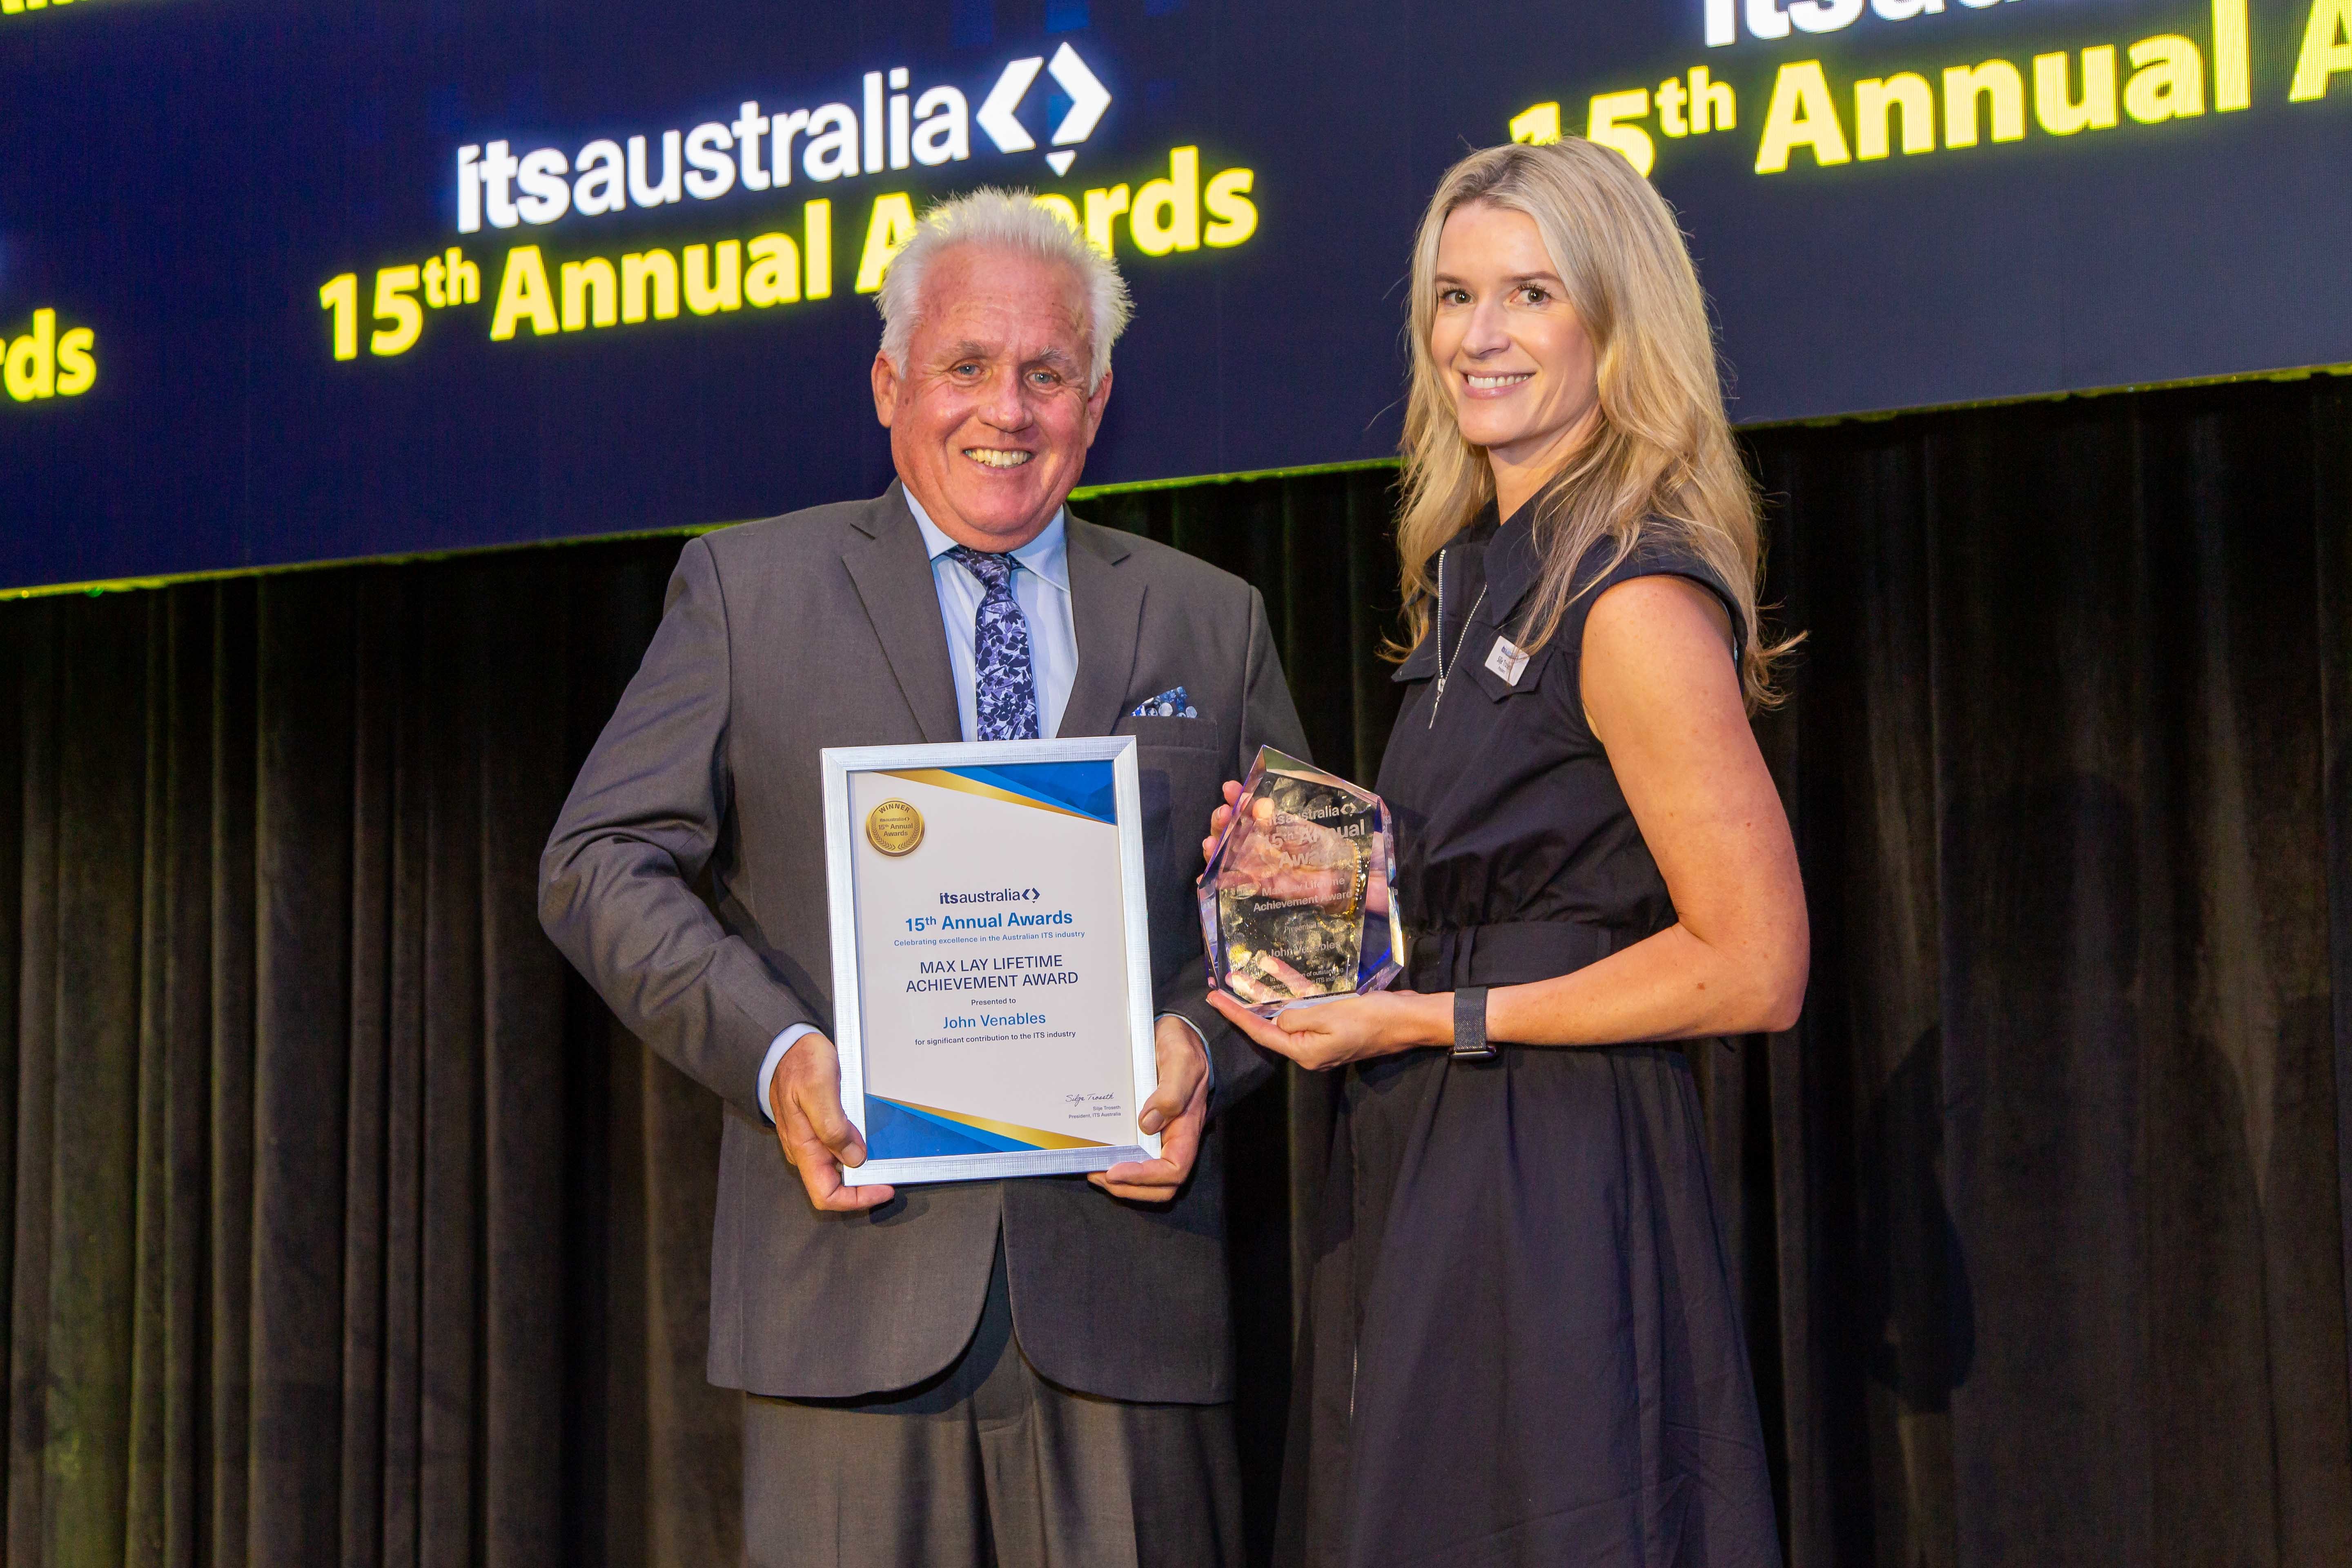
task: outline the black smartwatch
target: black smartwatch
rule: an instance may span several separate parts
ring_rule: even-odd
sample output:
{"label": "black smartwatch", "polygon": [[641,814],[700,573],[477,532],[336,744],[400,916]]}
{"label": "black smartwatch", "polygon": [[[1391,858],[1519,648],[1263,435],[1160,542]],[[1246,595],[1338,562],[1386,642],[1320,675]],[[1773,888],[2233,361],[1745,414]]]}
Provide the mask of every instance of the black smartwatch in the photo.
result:
{"label": "black smartwatch", "polygon": [[1486,1033],[1487,986],[1461,987],[1454,992],[1454,1041],[1450,1054],[1456,1059],[1490,1060],[1497,1054]]}

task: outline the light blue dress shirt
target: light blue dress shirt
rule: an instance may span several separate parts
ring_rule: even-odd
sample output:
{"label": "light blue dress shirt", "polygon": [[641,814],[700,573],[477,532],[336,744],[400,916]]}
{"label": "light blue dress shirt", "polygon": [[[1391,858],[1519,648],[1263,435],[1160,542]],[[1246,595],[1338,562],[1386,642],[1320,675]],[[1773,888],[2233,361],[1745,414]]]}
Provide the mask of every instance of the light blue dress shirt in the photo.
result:
{"label": "light blue dress shirt", "polygon": [[[1066,508],[1032,542],[1011,553],[1016,567],[1011,580],[1012,594],[1029,628],[1033,676],[1042,738],[1055,736],[1075,680],[1078,656],[1067,579]],[[977,614],[985,596],[985,585],[949,554],[957,543],[938,528],[910,490],[904,497],[924,541],[945,629],[962,739],[973,741],[977,725],[975,654]],[[814,1026],[797,1024],[776,1037],[759,1072],[757,1106],[767,1116],[772,1076],[786,1051]]]}

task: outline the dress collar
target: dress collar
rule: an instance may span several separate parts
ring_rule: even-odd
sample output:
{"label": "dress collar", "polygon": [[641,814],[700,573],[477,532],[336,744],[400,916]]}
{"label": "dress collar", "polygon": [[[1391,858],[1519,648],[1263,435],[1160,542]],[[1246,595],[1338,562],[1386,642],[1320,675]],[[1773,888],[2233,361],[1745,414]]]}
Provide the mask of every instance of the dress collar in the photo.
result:
{"label": "dress collar", "polygon": [[[1034,540],[1010,553],[1014,561],[1066,595],[1068,591],[1066,508],[1058,510],[1050,522]],[[956,542],[937,527],[911,489],[906,489],[903,497],[923,538],[928,557],[934,562],[957,547]]]}
{"label": "dress collar", "polygon": [[1533,516],[1537,499],[1530,499],[1497,527],[1494,527],[1496,509],[1491,502],[1482,517],[1482,525],[1493,528],[1485,559],[1488,609],[1494,625],[1508,627],[1513,615],[1541,575],[1542,563],[1534,542]]}

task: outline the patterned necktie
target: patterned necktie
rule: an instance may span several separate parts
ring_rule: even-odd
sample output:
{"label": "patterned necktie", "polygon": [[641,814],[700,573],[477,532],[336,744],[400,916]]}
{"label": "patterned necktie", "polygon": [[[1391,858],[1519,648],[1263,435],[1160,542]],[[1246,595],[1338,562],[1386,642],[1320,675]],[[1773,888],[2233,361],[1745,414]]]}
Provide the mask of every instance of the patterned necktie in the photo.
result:
{"label": "patterned necktie", "polygon": [[1040,736],[1028,626],[1009,586],[1015,563],[1009,554],[982,552],[959,545],[948,553],[986,588],[976,616],[974,642],[976,740],[1034,740]]}

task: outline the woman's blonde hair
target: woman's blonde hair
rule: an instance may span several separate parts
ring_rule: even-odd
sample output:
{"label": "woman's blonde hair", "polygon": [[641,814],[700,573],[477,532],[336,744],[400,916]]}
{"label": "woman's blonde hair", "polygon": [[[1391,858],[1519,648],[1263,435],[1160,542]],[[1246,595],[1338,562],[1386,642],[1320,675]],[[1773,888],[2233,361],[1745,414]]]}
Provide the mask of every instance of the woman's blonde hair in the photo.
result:
{"label": "woman's blonde hair", "polygon": [[1434,605],[1433,557],[1495,497],[1486,455],[1462,436],[1445,373],[1431,353],[1440,237],[1448,216],[1479,202],[1531,218],[1596,353],[1599,411],[1593,435],[1539,493],[1532,523],[1543,573],[1517,638],[1531,648],[1549,640],[1577,594],[1576,566],[1601,538],[1613,541],[1612,566],[1654,530],[1670,533],[1717,572],[1731,593],[1741,634],[1743,694],[1750,709],[1773,704],[1772,665],[1789,646],[1765,643],[1756,605],[1760,547],[1757,493],[1730,436],[1703,296],[1673,211],[1620,153],[1571,136],[1546,145],[1510,144],[1473,153],[1448,170],[1430,203],[1414,244],[1411,308],[1412,377],[1402,445],[1403,510],[1398,531],[1404,605],[1412,642],[1425,635]]}

